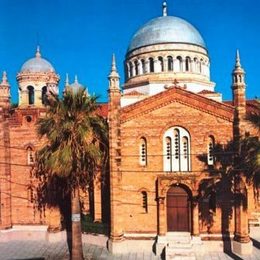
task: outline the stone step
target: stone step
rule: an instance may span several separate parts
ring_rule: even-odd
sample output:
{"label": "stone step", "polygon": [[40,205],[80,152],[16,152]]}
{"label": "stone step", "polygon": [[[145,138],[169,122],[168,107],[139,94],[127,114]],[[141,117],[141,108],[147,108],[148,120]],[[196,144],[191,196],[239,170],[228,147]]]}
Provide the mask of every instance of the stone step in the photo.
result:
{"label": "stone step", "polygon": [[170,256],[166,256],[166,260],[196,260],[196,257],[194,256],[190,256],[176,255],[171,256],[170,254]]}
{"label": "stone step", "polygon": [[173,248],[180,248],[187,249],[192,248],[193,245],[191,243],[175,242],[169,242],[167,245],[168,247]]}

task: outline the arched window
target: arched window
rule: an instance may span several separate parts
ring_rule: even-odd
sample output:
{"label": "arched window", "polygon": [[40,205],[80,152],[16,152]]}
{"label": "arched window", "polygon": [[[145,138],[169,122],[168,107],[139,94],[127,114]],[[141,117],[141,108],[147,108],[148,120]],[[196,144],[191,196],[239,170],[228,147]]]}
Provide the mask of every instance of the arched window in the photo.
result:
{"label": "arched window", "polygon": [[195,56],[194,61],[194,72],[198,72],[198,60]]}
{"label": "arched window", "polygon": [[137,59],[134,63],[135,69],[135,75],[139,75],[138,68],[138,62]]}
{"label": "arched window", "polygon": [[33,189],[31,186],[27,188],[27,197],[29,202],[32,203],[34,202],[34,194]]}
{"label": "arched window", "polygon": [[148,203],[147,192],[145,191],[140,192],[142,193],[142,207],[145,213],[148,213]]}
{"label": "arched window", "polygon": [[202,69],[203,71],[202,65],[203,67],[203,59],[201,59],[199,63],[199,72],[202,73],[203,72]]}
{"label": "arched window", "polygon": [[153,58],[149,58],[149,72],[154,72],[154,59]]}
{"label": "arched window", "polygon": [[191,162],[190,155],[190,136],[188,132],[184,128],[178,127],[172,127],[165,132],[163,141],[164,143],[163,148],[164,146],[164,171],[190,171],[191,169],[190,160]]}
{"label": "arched window", "polygon": [[30,86],[27,87],[28,93],[28,101],[29,105],[35,104],[34,103],[34,87]]}
{"label": "arched window", "polygon": [[179,56],[176,58],[177,62],[177,71],[181,72],[182,70],[182,58],[183,57]]}
{"label": "arched window", "polygon": [[185,71],[191,71],[191,61],[190,57],[186,57],[185,62]]}
{"label": "arched window", "polygon": [[34,164],[35,159],[34,158],[34,152],[32,148],[30,147],[28,147],[27,150],[27,164],[30,165]]}
{"label": "arched window", "polygon": [[209,136],[208,140],[207,149],[207,161],[208,165],[214,165],[214,155],[213,155],[214,153],[215,141],[213,136]]}
{"label": "arched window", "polygon": [[214,214],[216,213],[216,193],[217,192],[214,191],[210,192],[208,199],[209,198],[208,204],[209,202],[208,208],[209,206],[209,213]]}
{"label": "arched window", "polygon": [[168,171],[172,171],[172,140],[171,138],[167,136],[165,140],[166,144],[166,162],[167,162],[165,166],[165,170]]}
{"label": "arched window", "polygon": [[130,74],[129,72],[131,78],[132,76],[133,78],[133,65],[131,61],[129,64],[129,66],[130,72],[129,70]]}
{"label": "arched window", "polygon": [[42,104],[45,105],[47,104],[47,88],[45,85],[42,89],[42,93],[41,97],[42,101]]}
{"label": "arched window", "polygon": [[162,72],[164,71],[164,66],[163,57],[158,57],[159,65],[161,73]]}
{"label": "arched window", "polygon": [[142,71],[142,73],[145,74],[146,72],[145,65],[145,61],[143,58],[141,61]]}
{"label": "arched window", "polygon": [[167,57],[168,65],[168,71],[173,71],[173,58],[170,56]]}
{"label": "arched window", "polygon": [[147,165],[147,142],[145,138],[143,136],[140,140],[140,146],[139,150],[140,148],[139,154],[140,152],[140,165],[145,166]]}

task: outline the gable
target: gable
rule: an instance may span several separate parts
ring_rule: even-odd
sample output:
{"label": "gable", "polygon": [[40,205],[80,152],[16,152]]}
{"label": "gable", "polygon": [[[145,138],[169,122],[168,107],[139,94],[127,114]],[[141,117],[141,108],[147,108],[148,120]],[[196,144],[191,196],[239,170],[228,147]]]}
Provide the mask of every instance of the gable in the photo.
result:
{"label": "gable", "polygon": [[125,122],[142,115],[158,109],[165,106],[169,105],[170,103],[177,102],[185,105],[197,110],[210,114],[228,121],[233,121],[234,109],[232,106],[209,99],[178,87],[172,87],[172,88],[147,98],[143,100],[130,105],[121,109],[121,122]]}

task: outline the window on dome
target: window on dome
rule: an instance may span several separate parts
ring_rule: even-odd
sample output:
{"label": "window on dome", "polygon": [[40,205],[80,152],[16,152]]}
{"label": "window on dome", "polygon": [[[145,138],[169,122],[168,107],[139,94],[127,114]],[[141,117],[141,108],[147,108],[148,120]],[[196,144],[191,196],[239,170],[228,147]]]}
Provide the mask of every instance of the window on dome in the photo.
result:
{"label": "window on dome", "polygon": [[194,72],[198,72],[198,59],[196,58],[194,58]]}
{"label": "window on dome", "polygon": [[170,56],[167,57],[168,63],[168,71],[173,71],[173,58]]}
{"label": "window on dome", "polygon": [[185,71],[188,71],[186,72],[191,71],[191,61],[190,57],[186,57],[185,62]]}
{"label": "window on dome", "polygon": [[141,61],[142,71],[142,73],[145,74],[146,72],[145,65],[145,61],[143,58]]}
{"label": "window on dome", "polygon": [[129,64],[129,71],[130,77],[133,77],[133,65],[131,61]]}
{"label": "window on dome", "polygon": [[34,87],[30,86],[27,87],[28,93],[28,101],[29,105],[35,104],[34,103],[35,95],[34,91]]}
{"label": "window on dome", "polygon": [[153,58],[149,58],[149,72],[154,72],[154,59]]}
{"label": "window on dome", "polygon": [[190,163],[191,160],[190,155],[190,136],[188,132],[184,128],[180,127],[172,127],[165,132],[164,137],[163,143],[164,150],[163,155],[164,153],[164,171],[189,171],[191,170]]}
{"label": "window on dome", "polygon": [[135,71],[135,75],[139,75],[138,68],[138,62],[137,59],[134,63]]}
{"label": "window on dome", "polygon": [[45,105],[47,104],[47,88],[45,85],[42,89],[42,93],[41,97],[42,101],[42,104]]}
{"label": "window on dome", "polygon": [[176,59],[177,65],[176,65],[178,73],[179,72],[183,71],[182,70],[182,57],[178,56]]}
{"label": "window on dome", "polygon": [[164,66],[163,57],[158,57],[159,64],[160,68],[160,72],[163,72],[164,70]]}
{"label": "window on dome", "polygon": [[202,73],[202,72],[203,58],[202,60],[201,58],[199,65],[199,72]]}
{"label": "window on dome", "polygon": [[147,142],[145,138],[143,136],[140,140],[140,149],[139,147],[140,151],[139,149],[140,159],[140,165],[145,166],[147,165]]}

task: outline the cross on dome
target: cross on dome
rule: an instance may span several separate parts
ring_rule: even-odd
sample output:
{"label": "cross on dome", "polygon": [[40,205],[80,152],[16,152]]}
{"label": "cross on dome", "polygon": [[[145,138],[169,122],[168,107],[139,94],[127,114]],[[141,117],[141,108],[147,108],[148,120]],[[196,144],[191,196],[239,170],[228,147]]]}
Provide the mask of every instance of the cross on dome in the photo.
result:
{"label": "cross on dome", "polygon": [[163,3],[163,16],[167,16],[167,3],[165,0]]}
{"label": "cross on dome", "polygon": [[36,53],[35,57],[36,55],[36,58],[41,58],[40,47],[38,44],[37,48]]}

